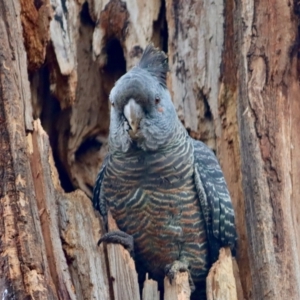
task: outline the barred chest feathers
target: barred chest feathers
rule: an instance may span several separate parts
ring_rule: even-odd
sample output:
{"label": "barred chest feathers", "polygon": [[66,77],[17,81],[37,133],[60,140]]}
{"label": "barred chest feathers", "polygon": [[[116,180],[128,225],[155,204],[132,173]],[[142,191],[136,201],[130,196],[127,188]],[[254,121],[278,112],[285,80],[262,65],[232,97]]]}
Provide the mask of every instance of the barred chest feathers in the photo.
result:
{"label": "barred chest feathers", "polygon": [[[205,276],[208,266],[205,226],[194,182],[194,173],[193,146],[189,139],[164,151],[159,151],[145,154],[142,150],[134,150],[128,153],[112,155],[108,163],[102,189],[101,195],[105,195],[105,199],[120,229],[134,237],[136,258],[144,263],[146,268],[151,270],[154,275],[161,276],[165,265],[183,257],[191,263],[191,274],[195,273],[196,277],[203,280],[202,275]],[[147,260],[152,263],[147,265]]]}

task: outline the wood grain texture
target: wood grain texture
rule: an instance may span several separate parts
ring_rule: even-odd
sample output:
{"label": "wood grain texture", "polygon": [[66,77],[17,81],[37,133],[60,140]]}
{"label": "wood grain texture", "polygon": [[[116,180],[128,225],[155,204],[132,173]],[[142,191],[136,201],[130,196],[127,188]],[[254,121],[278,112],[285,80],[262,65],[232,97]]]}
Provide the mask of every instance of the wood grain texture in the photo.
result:
{"label": "wood grain texture", "polygon": [[54,16],[50,23],[50,32],[51,40],[53,44],[56,56],[61,73],[61,74],[66,76],[72,73],[76,67],[77,54],[74,47],[76,43],[77,32],[76,31],[76,26],[71,26],[78,16],[79,10],[79,5],[74,1],[68,1],[68,7],[66,6],[66,2],[61,0],[54,0],[50,2],[54,8]]}
{"label": "wood grain texture", "polygon": [[1,239],[0,248],[0,295],[4,295],[9,299],[37,298],[42,299],[57,299],[57,294],[51,277],[50,270],[45,251],[45,244],[43,238],[34,188],[34,182],[31,171],[27,150],[26,129],[32,129],[31,119],[32,121],[29,84],[28,80],[26,54],[22,42],[22,35],[20,19],[20,7],[18,1],[0,1],[0,8],[0,92],[0,172],[1,176],[0,193],[0,235]]}
{"label": "wood grain texture", "polygon": [[[49,76],[48,94],[52,95],[45,100],[45,92],[39,94],[35,102],[40,103],[48,101],[46,112],[38,105],[34,107],[34,114],[46,118],[47,128],[51,141],[54,153],[58,158],[60,165],[72,186],[67,188],[68,191],[78,187],[91,197],[91,191],[95,178],[107,151],[107,138],[109,123],[109,108],[108,95],[116,80],[137,62],[146,46],[154,34],[155,29],[153,25],[160,18],[161,0],[145,1],[122,1],[118,0],[104,1],[95,0],[85,1],[71,1],[52,0],[51,4],[53,11],[53,17],[50,23],[50,33],[51,43],[47,49],[46,64],[45,70],[38,76]],[[27,26],[24,30],[26,37],[32,37],[31,26]],[[157,43],[161,45],[160,28],[157,29],[156,36]],[[51,115],[51,107],[56,107],[58,100],[60,112],[55,111]],[[41,54],[37,50],[35,55],[30,55],[37,59]],[[32,78],[32,82],[37,81],[35,73]],[[24,11],[28,10],[29,4],[24,5]],[[37,12],[32,12],[35,18],[38,18]]]}
{"label": "wood grain texture", "polygon": [[250,265],[248,245],[249,243],[246,229],[245,208],[245,202],[244,193],[242,185],[241,158],[241,148],[239,135],[238,118],[238,81],[237,81],[239,69],[238,53],[236,41],[236,36],[239,32],[239,28],[235,21],[238,17],[234,0],[229,0],[224,3],[224,40],[222,56],[222,60],[220,78],[220,86],[218,98],[218,117],[221,123],[221,131],[220,135],[216,140],[216,152],[226,180],[232,200],[235,212],[235,219],[238,236],[238,250],[236,254],[236,258],[241,274],[241,280],[245,298],[251,298],[252,281]]}
{"label": "wood grain texture", "polygon": [[[91,283],[97,286],[98,300],[104,295],[99,295],[102,277],[104,287],[108,288],[105,275],[99,263],[97,270],[83,271],[83,265],[80,270],[91,275],[85,277],[85,281],[75,281],[76,277],[71,275],[63,249],[59,228],[57,203],[59,196],[63,194],[53,160],[48,137],[37,120],[31,127],[32,132],[25,135],[27,121],[32,117],[32,113],[28,114],[31,108],[29,87],[26,66],[26,53],[23,47],[20,29],[19,4],[15,2],[4,2],[0,2],[1,10],[0,33],[2,42],[0,47],[1,51],[0,67],[1,71],[0,81],[1,91],[0,105],[1,117],[1,172],[2,176],[1,193],[1,234],[0,263],[1,267],[0,286],[0,294],[8,299],[23,299],[27,298],[44,299],[76,299],[75,292],[82,290],[89,296],[87,289],[91,290]],[[103,249],[96,247],[96,240],[90,238],[91,248],[84,244],[86,255],[91,260],[94,252],[96,263],[103,255]],[[90,200],[85,198],[87,209],[93,210]],[[96,220],[94,216],[95,234],[99,231],[99,223],[95,225]],[[17,21],[8,19],[17,14]],[[94,262],[89,261],[90,265],[96,266]],[[67,216],[67,211],[59,210]],[[84,199],[83,195],[76,197]],[[87,213],[81,212],[83,216]]]}
{"label": "wood grain texture", "polygon": [[50,22],[52,18],[52,10],[49,0],[34,1],[32,0],[28,1],[20,0],[21,8],[21,19],[23,30],[24,44],[26,51],[28,62],[28,68],[31,73],[41,67],[45,60],[46,52],[46,48],[50,38]]}
{"label": "wood grain texture", "polygon": [[175,274],[175,278],[171,281],[173,282],[171,284],[170,281],[168,277],[165,277],[164,282],[164,300],[189,300],[190,298],[191,292],[189,283],[188,274],[187,272],[179,272]]}
{"label": "wood grain texture", "polygon": [[67,262],[62,247],[62,242],[60,238],[58,218],[57,219],[58,209],[56,203],[58,195],[58,191],[55,189],[52,178],[52,171],[49,162],[49,156],[51,155],[51,151],[47,135],[42,128],[39,121],[34,121],[34,130],[32,134],[29,134],[27,138],[28,142],[30,162],[32,174],[34,181],[34,187],[36,195],[36,199],[45,245],[47,257],[49,264],[51,276],[53,280],[59,297],[65,298],[76,299],[73,286],[69,272]]}
{"label": "wood grain texture", "polygon": [[245,25],[239,36],[240,56],[238,110],[239,132],[241,144],[241,155],[243,178],[243,188],[245,197],[246,219],[249,243],[250,264],[253,283],[253,299],[300,299],[299,236],[299,220],[295,216],[299,215],[299,206],[296,199],[299,191],[299,184],[293,172],[299,163],[299,158],[294,149],[294,145],[299,145],[299,135],[295,135],[295,129],[300,125],[296,123],[300,114],[298,102],[299,88],[299,74],[296,51],[292,51],[293,47],[297,47],[295,43],[298,30],[295,21],[295,7],[287,2],[277,1],[270,3],[258,3],[250,1],[242,1],[238,6],[237,28],[242,25],[242,19]]}
{"label": "wood grain texture", "polygon": [[146,275],[146,278],[143,285],[142,300],[160,300],[160,293],[158,290],[158,282],[148,278],[148,272]]}
{"label": "wood grain texture", "polygon": [[58,208],[59,210],[59,225],[61,237],[63,244],[63,249],[68,261],[68,266],[76,294],[76,299],[100,299],[107,300],[111,299],[108,282],[109,278],[107,270],[106,260],[103,245],[97,246],[97,241],[103,232],[99,228],[99,214],[96,213],[91,205],[90,200],[82,191],[78,190],[69,194],[62,194],[59,198]]}
{"label": "wood grain texture", "polygon": [[[109,266],[109,279],[112,285],[114,294],[114,299],[117,300],[130,299],[139,300],[140,298],[138,279],[137,274],[135,268],[135,264],[129,253],[122,245],[118,244],[113,244],[109,243],[111,244],[107,244],[107,251]],[[118,230],[116,223],[108,211],[108,227],[109,231]]]}
{"label": "wood grain texture", "polygon": [[214,264],[210,270],[206,280],[206,288],[207,300],[241,300],[244,298],[237,298],[237,292],[236,283],[234,275],[232,259],[231,252],[229,248],[221,248],[219,257],[218,261]]}
{"label": "wood grain texture", "polygon": [[[107,135],[109,123],[109,110],[108,95],[116,79],[136,63],[147,43],[151,40],[168,52],[171,71],[168,78],[168,84],[178,113],[191,135],[205,142],[217,153],[233,200],[239,237],[237,255],[241,284],[237,282],[238,299],[300,299],[300,201],[299,134],[300,114],[299,93],[299,3],[295,1],[256,2],[252,0],[205,1],[141,0],[65,0],[11,1],[1,0],[0,5],[0,154],[0,294],[8,298],[71,299],[83,297],[101,299],[101,294],[113,298],[114,289],[120,298],[120,291],[111,280],[104,246],[97,248],[94,243],[103,232],[87,198],[80,192],[65,194],[61,185],[69,191],[79,188],[89,196],[96,175],[107,150]],[[112,271],[123,277],[117,279],[130,296],[137,294],[136,280],[131,260],[121,246],[107,245],[111,247]],[[45,130],[47,131],[55,158],[54,162]],[[33,116],[43,121],[33,123]],[[69,185],[61,183],[66,177]],[[241,297],[241,285],[245,293]],[[119,267],[128,271],[117,271]]]}
{"label": "wood grain texture", "polygon": [[96,216],[90,201],[83,192],[79,191],[69,194],[65,194],[60,187],[57,171],[56,171],[47,135],[42,128],[39,121],[34,121],[34,134],[28,136],[29,148],[29,152],[31,156],[31,165],[37,198],[37,202],[42,228],[43,237],[45,242],[47,257],[49,263],[51,276],[57,289],[57,293],[61,299],[110,299],[106,260],[103,247],[97,247],[97,241],[102,231],[100,230],[99,215]]}
{"label": "wood grain texture", "polygon": [[246,273],[247,277],[245,276],[242,277],[240,272],[239,267],[237,263],[236,258],[232,257],[232,262],[233,274],[235,279],[237,298],[239,300],[241,300],[248,299],[244,296],[248,294],[248,290],[244,289],[243,288],[241,280],[241,278],[248,280],[249,280],[248,275]]}
{"label": "wood grain texture", "polygon": [[234,1],[216,1],[212,4],[205,1],[169,1],[165,2],[169,36],[168,45],[168,51],[170,70],[168,86],[171,92],[178,115],[192,136],[203,141],[215,151],[221,166],[229,189],[236,215],[235,219],[238,233],[238,245],[237,260],[242,273],[242,283],[245,290],[250,291],[252,285],[250,272],[247,235],[246,231],[244,198],[242,184],[239,132],[237,117],[238,86],[237,81],[238,67],[236,37],[240,28],[235,23],[236,12]]}
{"label": "wood grain texture", "polygon": [[176,110],[180,118],[193,137],[204,140],[209,146],[215,149],[215,136],[220,136],[221,124],[218,114],[218,98],[219,88],[220,67],[222,56],[224,37],[223,27],[224,25],[224,18],[223,14],[224,6],[223,1],[219,0],[212,5],[208,2],[204,1],[179,1],[166,0],[166,14],[169,32],[168,50],[170,69],[169,86]]}
{"label": "wood grain texture", "polygon": [[27,69],[27,59],[24,44],[19,42],[22,38],[22,28],[20,16],[21,14],[21,10],[19,1],[12,2],[8,1],[3,1],[0,3],[1,7],[1,31],[2,49],[1,53],[3,53],[2,60],[3,75],[9,71],[15,76],[13,79],[18,87],[17,92],[21,100],[21,112],[24,116],[25,124],[25,130],[32,130],[32,123],[33,119],[32,114],[32,108],[30,96],[30,90]]}

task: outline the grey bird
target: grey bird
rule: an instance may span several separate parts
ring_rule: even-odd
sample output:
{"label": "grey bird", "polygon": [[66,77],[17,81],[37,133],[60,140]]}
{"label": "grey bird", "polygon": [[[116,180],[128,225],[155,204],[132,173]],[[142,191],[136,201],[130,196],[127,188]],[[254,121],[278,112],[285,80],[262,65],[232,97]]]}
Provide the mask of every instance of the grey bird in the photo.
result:
{"label": "grey bird", "polygon": [[100,241],[120,243],[134,253],[137,264],[154,278],[161,282],[165,274],[172,279],[177,271],[188,271],[192,288],[204,289],[206,276],[211,265],[217,260],[220,247],[225,246],[235,247],[237,238],[232,203],[223,174],[214,153],[203,143],[191,138],[177,116],[171,97],[166,85],[166,75],[168,71],[167,56],[152,45],[147,46],[138,65],[134,67],[117,81],[110,94],[111,105],[109,139],[109,152],[97,177],[93,194],[93,205],[107,221],[107,209],[109,208],[120,230],[104,234]]}

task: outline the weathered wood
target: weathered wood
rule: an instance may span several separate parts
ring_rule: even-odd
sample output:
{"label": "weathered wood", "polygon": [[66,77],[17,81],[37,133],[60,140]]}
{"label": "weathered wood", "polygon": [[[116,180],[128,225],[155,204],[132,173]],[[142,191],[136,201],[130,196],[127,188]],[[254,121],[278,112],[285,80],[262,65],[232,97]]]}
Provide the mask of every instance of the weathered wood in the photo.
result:
{"label": "weathered wood", "polygon": [[160,300],[160,293],[158,290],[158,282],[148,278],[148,274],[147,272],[146,277],[144,283],[142,295],[142,300]]}
{"label": "weathered wood", "polygon": [[54,17],[50,24],[50,30],[51,40],[53,44],[60,71],[62,75],[69,75],[75,70],[77,57],[76,47],[74,47],[76,44],[77,30],[76,26],[72,26],[77,20],[79,12],[79,7],[75,1],[68,1],[68,8],[65,1],[59,0],[51,0],[51,3],[54,8]]}
{"label": "weathered wood", "polygon": [[224,6],[224,2],[220,0],[215,1],[213,6],[210,2],[204,1],[188,1],[176,3],[174,0],[167,0],[166,2],[169,33],[168,50],[170,66],[169,86],[178,115],[192,135],[198,138],[201,137],[210,147],[215,148],[215,136],[219,137],[221,132],[221,121],[218,117],[218,97],[220,85],[219,80],[224,38],[224,33],[222,29],[224,25],[224,18],[223,14]]}
{"label": "weathered wood", "polygon": [[233,0],[224,1],[224,40],[222,56],[222,62],[220,66],[220,87],[218,97],[218,113],[214,118],[220,119],[221,125],[221,131],[220,136],[216,136],[216,153],[221,165],[230,193],[232,199],[235,212],[235,219],[238,235],[238,249],[236,257],[241,275],[241,281],[244,292],[244,297],[251,300],[252,280],[249,257],[249,243],[246,229],[245,204],[244,192],[242,186],[241,157],[241,153],[242,149],[240,143],[238,121],[238,90],[239,62],[237,58],[238,51],[236,46],[237,36],[240,32],[240,26],[235,22],[238,18],[236,13],[236,2]]}
{"label": "weathered wood", "polygon": [[68,266],[76,294],[76,299],[100,299],[107,300],[111,299],[108,282],[109,278],[108,274],[104,249],[103,245],[97,246],[97,242],[102,233],[99,229],[99,214],[96,215],[90,200],[82,191],[78,190],[69,194],[62,194],[59,198],[59,225],[61,236],[63,243],[63,249],[67,258]]}
{"label": "weathered wood", "polygon": [[151,39],[153,35],[153,23],[158,19],[161,6],[161,0],[154,0],[150,1],[142,0],[129,1],[112,0],[110,1],[102,1],[102,6],[93,5],[94,9],[97,8],[97,12],[95,11],[92,15],[97,15],[97,20],[93,37],[93,54],[103,68],[107,61],[107,45],[111,39],[117,39],[121,42],[128,69],[136,64],[143,50]]}
{"label": "weathered wood", "polygon": [[22,33],[20,23],[20,7],[18,1],[0,1],[0,132],[0,174],[1,179],[0,190],[0,269],[0,296],[5,295],[7,299],[23,299],[27,298],[50,299],[58,299],[54,283],[51,277],[50,268],[47,259],[34,188],[34,181],[32,177],[27,150],[25,133],[26,129],[32,129],[32,119],[30,99],[30,91],[28,82],[26,54],[22,40]]}
{"label": "weathered wood", "polygon": [[46,52],[46,48],[50,38],[49,30],[50,22],[52,18],[52,10],[49,0],[42,0],[38,1],[30,0],[20,0],[21,8],[21,19],[23,30],[24,44],[26,51],[28,62],[28,69],[32,72],[36,70],[41,67],[45,60]]}
{"label": "weathered wood", "polygon": [[[1,0],[0,5],[0,171],[1,178],[0,191],[0,294],[8,298],[65,299],[113,297],[112,292],[121,298],[120,287],[109,288],[109,268],[105,267],[104,246],[96,247],[96,242],[102,231],[88,199],[80,192],[64,194],[53,165],[60,167],[60,177],[70,182],[67,190],[80,189],[89,195],[97,172],[106,153],[109,116],[108,94],[116,79],[137,62],[146,44],[151,40],[168,51],[171,71],[168,78],[168,84],[179,116],[193,137],[200,138],[215,150],[221,164],[233,200],[239,237],[237,257],[244,297],[236,275],[237,299],[300,299],[300,205],[297,197],[300,193],[299,153],[300,143],[299,126],[300,122],[298,42],[299,4],[295,1],[254,2],[250,0],[234,1],[173,1],[67,0],[13,1]],[[111,269],[125,289],[132,289],[130,297],[138,293],[133,263],[122,246],[107,245],[112,262]],[[54,164],[47,137],[42,127],[49,133],[56,160]],[[27,64],[30,71],[32,98],[28,83]],[[42,125],[33,121],[33,116],[42,118]],[[132,280],[126,288],[128,275]],[[127,272],[116,270],[119,265]],[[52,9],[54,17],[49,25]],[[52,42],[48,46],[49,34]],[[162,31],[162,23],[167,30]]]}
{"label": "weathered wood", "polygon": [[55,285],[58,297],[64,298],[76,299],[73,286],[69,272],[67,262],[62,247],[62,242],[60,238],[58,218],[57,217],[58,212],[57,201],[58,194],[54,186],[55,178],[55,173],[52,173],[49,163],[49,156],[51,156],[51,150],[47,134],[42,130],[39,120],[34,122],[34,129],[33,133],[28,134],[27,139],[28,151],[36,198],[36,204],[39,212],[39,216],[43,237],[45,244],[45,252],[49,265],[51,277]]}
{"label": "weathered wood", "polygon": [[[129,2],[116,0],[97,1],[93,0],[88,1],[88,8],[84,1],[67,1],[68,6],[64,6],[64,1],[53,0],[54,16],[50,25],[52,46],[48,52],[48,60],[50,76],[51,92],[59,102],[62,111],[58,118],[60,130],[56,131],[56,122],[52,122],[54,139],[58,141],[53,143],[54,151],[58,157],[73,186],[84,191],[90,197],[95,178],[107,151],[107,138],[109,123],[109,112],[108,95],[116,80],[137,62],[147,44],[151,39],[154,33],[153,23],[157,21],[161,6],[161,0],[146,1],[142,0]],[[84,147],[87,143],[91,147]]]}
{"label": "weathered wood", "polygon": [[[27,113],[31,110],[29,85],[26,67],[26,54],[23,47],[20,29],[19,4],[15,2],[4,2],[0,2],[0,36],[2,41],[0,47],[0,81],[1,97],[0,101],[1,127],[1,152],[0,157],[1,175],[0,212],[1,216],[0,277],[0,295],[9,299],[24,299],[28,297],[39,299],[78,299],[74,293],[95,296],[99,299],[109,299],[105,262],[103,262],[103,249],[96,246],[96,236],[99,231],[99,224],[96,217],[92,218],[94,231],[92,236],[77,229],[76,248],[72,254],[65,249],[68,257],[73,259],[73,264],[70,269],[76,269],[75,274],[69,271],[66,256],[63,250],[60,230],[66,230],[58,220],[58,213],[57,200],[60,199],[62,204],[66,205],[66,200],[59,198],[63,195],[53,161],[48,137],[37,120],[31,127],[25,125],[26,121],[32,119],[32,113]],[[76,207],[81,216],[91,215],[92,211],[91,201],[83,195],[77,193],[73,196],[87,204],[80,212],[80,204]],[[68,232],[72,224],[76,228],[69,213],[74,211],[64,211],[64,206],[60,206],[60,212],[68,223]],[[77,252],[80,248],[85,250],[78,259]],[[91,232],[91,226],[86,223],[86,231]],[[33,130],[25,136],[25,129]],[[86,237],[90,244],[80,238]],[[79,262],[78,270],[73,266]],[[72,197],[65,197],[71,202]],[[65,242],[71,243],[66,237]],[[84,260],[86,265],[80,265]],[[80,270],[84,275],[80,277]]]}
{"label": "weathered wood", "polygon": [[175,278],[171,281],[173,282],[171,284],[170,281],[168,277],[165,277],[164,282],[164,300],[189,300],[190,298],[191,292],[189,283],[188,274],[187,272],[179,272],[175,274]]}
{"label": "weathered wood", "polygon": [[[138,300],[140,299],[138,280],[137,274],[135,268],[135,264],[129,253],[122,245],[109,243],[107,245],[107,249],[109,268],[109,279],[112,285],[114,294],[114,299],[117,300],[131,299]],[[118,228],[114,220],[108,211],[108,227],[109,231],[118,230]]]}
{"label": "weathered wood", "polygon": [[0,2],[0,14],[2,23],[1,26],[1,35],[2,45],[0,54],[3,54],[2,61],[2,67],[6,72],[3,72],[3,75],[9,71],[15,76],[16,83],[18,86],[18,93],[20,93],[22,110],[25,120],[25,130],[32,130],[32,123],[33,119],[32,114],[32,109],[30,95],[30,90],[27,71],[27,59],[24,45],[21,41],[23,40],[22,33],[21,17],[20,19],[21,11],[19,1],[6,1],[4,0]]}
{"label": "weathered wood", "polygon": [[[206,280],[206,288],[207,300],[238,300],[237,293],[235,278],[234,274],[233,267],[231,252],[229,248],[221,248],[218,261],[214,264],[210,270]],[[242,300],[243,298],[238,299]]]}
{"label": "weathered wood", "polygon": [[243,300],[245,299],[244,294],[243,287],[242,289],[241,277],[238,265],[236,260],[233,256],[232,258],[232,264],[233,272],[235,280],[236,287],[237,297],[238,300]]}
{"label": "weathered wood", "polygon": [[[46,247],[47,258],[50,264],[51,275],[56,285],[59,294],[62,299],[110,299],[107,270],[103,246],[97,247],[97,241],[101,235],[99,220],[92,207],[92,203],[82,191],[75,191],[74,193],[66,194],[61,189],[56,169],[54,163],[48,137],[41,126],[39,120],[34,122],[34,130],[33,134],[28,135],[29,149],[32,172],[34,180],[38,206],[42,228],[43,236],[45,241]],[[64,285],[67,292],[61,292]]]}
{"label": "weathered wood", "polygon": [[207,1],[194,1],[190,0],[182,2],[166,0],[166,14],[168,25],[168,52],[170,68],[169,86],[178,115],[192,136],[203,141],[215,151],[221,165],[233,202],[236,213],[236,222],[239,239],[239,250],[237,258],[241,271],[245,275],[242,280],[245,290],[251,290],[251,280],[248,253],[248,244],[246,235],[245,212],[242,184],[240,153],[240,147],[238,135],[237,112],[237,69],[235,42],[234,13],[234,0],[218,0],[212,3]]}
{"label": "weathered wood", "polygon": [[299,152],[295,150],[300,144],[299,125],[300,116],[299,97],[300,93],[299,80],[298,36],[299,32],[298,23],[294,21],[299,19],[299,4],[276,0],[271,3],[265,2],[242,1],[238,3],[236,23],[237,28],[243,28],[237,36],[239,49],[238,110],[239,134],[241,146],[241,155],[246,214],[245,221],[247,225],[251,271],[253,282],[252,299],[300,299],[300,270],[299,189]]}

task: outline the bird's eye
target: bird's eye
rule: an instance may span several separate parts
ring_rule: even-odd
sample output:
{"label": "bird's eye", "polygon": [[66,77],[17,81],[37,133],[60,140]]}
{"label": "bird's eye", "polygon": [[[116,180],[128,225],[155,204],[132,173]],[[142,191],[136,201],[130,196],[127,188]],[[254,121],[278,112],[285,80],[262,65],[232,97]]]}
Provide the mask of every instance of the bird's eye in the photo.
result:
{"label": "bird's eye", "polygon": [[112,100],[111,105],[112,106],[114,107],[115,104]]}
{"label": "bird's eye", "polygon": [[157,95],[155,98],[155,104],[158,104],[160,101],[160,99]]}

